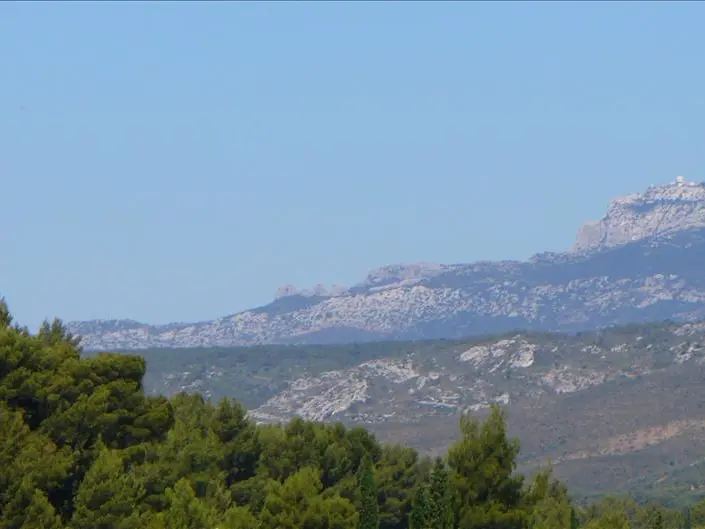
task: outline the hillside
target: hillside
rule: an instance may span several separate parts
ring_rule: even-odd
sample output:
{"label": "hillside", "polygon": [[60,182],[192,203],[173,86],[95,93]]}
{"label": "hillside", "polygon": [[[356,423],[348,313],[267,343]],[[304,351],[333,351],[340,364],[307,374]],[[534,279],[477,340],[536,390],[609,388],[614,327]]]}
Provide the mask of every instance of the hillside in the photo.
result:
{"label": "hillside", "polygon": [[[196,394],[178,394],[169,398],[144,394],[145,360],[137,355],[103,353],[84,356],[59,320],[42,326],[35,336],[16,324],[0,298],[0,464],[0,529],[370,529],[477,529],[490,527],[509,529],[700,529],[705,526],[705,502],[683,494],[673,495],[669,506],[652,500],[638,504],[639,496],[597,499],[579,498],[546,467],[529,473],[516,472],[521,446],[509,435],[505,411],[495,404],[483,416],[465,415],[457,421],[457,433],[445,452],[432,459],[407,446],[382,442],[366,428],[298,419],[282,424],[256,424],[241,404],[225,398],[216,403]],[[587,467],[582,475],[603,485],[620,473],[598,462]],[[509,347],[494,341],[475,345],[462,361],[474,362],[482,357],[480,346]],[[532,368],[524,345],[520,346],[519,368]],[[614,451],[644,440],[614,439]],[[668,426],[668,434],[680,428],[698,431],[698,425],[681,423]],[[685,455],[694,456],[693,444],[682,443]],[[693,328],[680,328],[682,336],[692,335]],[[658,434],[650,431],[647,440],[658,441]],[[548,408],[544,419],[557,410]]]}
{"label": "hillside", "polygon": [[386,266],[370,273],[364,281],[350,288],[336,286],[328,290],[319,285],[310,291],[299,291],[290,286],[279,288],[276,299],[268,305],[208,322],[153,326],[130,320],[102,320],[68,323],[69,331],[82,337],[85,350],[140,349],[160,347],[203,347],[287,343],[340,343],[380,340],[410,340],[460,337],[524,329],[536,331],[582,331],[614,325],[672,319],[685,321],[705,318],[705,273],[700,263],[705,262],[705,185],[679,179],[668,185],[649,188],[645,193],[615,199],[603,220],[581,227],[572,252],[539,254],[527,261],[482,262],[445,265],[428,263]]}
{"label": "hillside", "polygon": [[150,392],[172,394],[181,391],[197,391],[214,398],[229,395],[243,402],[259,422],[277,422],[297,416],[314,420],[337,421],[369,427],[384,440],[403,442],[429,453],[440,453],[457,434],[458,415],[470,409],[481,414],[494,401],[508,408],[510,430],[522,440],[521,468],[530,469],[550,458],[555,463],[557,472],[575,490],[586,494],[621,489],[650,494],[670,486],[686,490],[697,481],[693,470],[705,460],[705,328],[705,323],[634,325],[575,335],[540,333],[511,333],[501,336],[470,339],[318,346],[269,346],[223,349],[154,349],[140,352],[147,358],[146,387]]}

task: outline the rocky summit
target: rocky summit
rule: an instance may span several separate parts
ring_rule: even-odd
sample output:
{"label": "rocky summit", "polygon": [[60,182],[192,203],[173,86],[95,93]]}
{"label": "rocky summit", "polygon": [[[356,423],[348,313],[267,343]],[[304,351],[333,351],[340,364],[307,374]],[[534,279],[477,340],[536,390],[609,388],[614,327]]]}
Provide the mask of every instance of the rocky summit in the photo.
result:
{"label": "rocky summit", "polygon": [[587,222],[579,231],[575,246],[576,252],[616,246],[642,239],[659,236],[691,228],[705,228],[705,184],[686,181],[681,175],[672,184],[664,186],[650,186],[644,194],[635,194],[618,198],[611,203],[607,214],[599,222]]}
{"label": "rocky summit", "polygon": [[602,220],[585,224],[579,231],[574,248],[566,253],[541,253],[526,261],[504,261],[446,265],[430,263],[391,265],[371,272],[363,282],[348,288],[337,285],[329,289],[320,285],[302,292],[291,286],[279,288],[276,299],[268,305],[207,322],[156,326],[129,320],[99,320],[68,323],[69,331],[81,336],[85,350],[117,350],[167,347],[227,346],[265,344],[341,343],[358,341],[451,338],[521,329],[540,331],[580,331],[615,325],[660,320],[692,321],[705,318],[705,185],[678,177],[674,182],[614,200]]}

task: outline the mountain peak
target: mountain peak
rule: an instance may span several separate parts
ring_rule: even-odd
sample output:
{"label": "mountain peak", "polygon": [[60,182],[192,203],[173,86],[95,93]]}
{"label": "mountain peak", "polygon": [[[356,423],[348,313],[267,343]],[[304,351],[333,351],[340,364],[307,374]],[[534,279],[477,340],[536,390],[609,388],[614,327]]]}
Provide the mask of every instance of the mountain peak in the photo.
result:
{"label": "mountain peak", "polygon": [[688,181],[682,176],[677,176],[673,182],[659,186],[650,186],[645,192],[619,197],[612,201],[605,216],[601,220],[585,223],[579,230],[574,248],[578,252],[617,246],[649,237],[663,235],[686,229],[705,226],[705,183]]}

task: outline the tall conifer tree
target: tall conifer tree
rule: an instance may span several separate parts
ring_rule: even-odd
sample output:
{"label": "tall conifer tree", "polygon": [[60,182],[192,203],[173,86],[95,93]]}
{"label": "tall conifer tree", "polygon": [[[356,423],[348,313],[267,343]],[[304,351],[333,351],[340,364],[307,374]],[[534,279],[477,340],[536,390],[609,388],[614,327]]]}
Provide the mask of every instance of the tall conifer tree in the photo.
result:
{"label": "tall conifer tree", "polygon": [[379,508],[377,498],[377,491],[372,460],[368,453],[363,458],[358,473],[358,485],[360,501],[360,506],[359,529],[379,529]]}

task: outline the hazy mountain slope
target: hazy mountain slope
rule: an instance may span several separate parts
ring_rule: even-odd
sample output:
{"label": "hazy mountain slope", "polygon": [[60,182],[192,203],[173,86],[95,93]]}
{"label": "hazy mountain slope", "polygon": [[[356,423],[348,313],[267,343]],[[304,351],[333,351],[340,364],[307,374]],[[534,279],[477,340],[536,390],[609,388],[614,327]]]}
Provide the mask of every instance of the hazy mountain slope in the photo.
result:
{"label": "hazy mountain slope", "polygon": [[705,454],[705,323],[635,325],[576,335],[520,333],[474,339],[375,343],[335,346],[270,346],[224,349],[158,349],[142,351],[148,362],[146,384],[149,391],[171,394],[182,390],[199,391],[216,399],[226,394],[246,402],[254,418],[263,422],[286,420],[294,416],[369,426],[384,440],[408,443],[424,451],[441,451],[456,437],[459,413],[470,410],[483,413],[489,403],[498,402],[509,410],[511,432],[522,440],[522,469],[531,469],[551,457],[559,475],[584,494],[624,487],[646,493],[659,484],[686,488],[697,482],[695,469]]}
{"label": "hazy mountain slope", "polygon": [[587,330],[609,325],[670,319],[693,320],[705,317],[705,207],[705,185],[678,181],[668,185],[650,188],[643,194],[615,199],[604,219],[581,228],[574,251],[560,254],[541,254],[525,262],[510,261],[447,265],[432,264],[392,265],[372,272],[363,283],[348,289],[338,286],[329,291],[319,285],[310,292],[300,292],[290,286],[281,288],[277,299],[269,305],[208,322],[152,326],[131,321],[94,321],[69,323],[69,330],[83,337],[83,347],[93,350],[245,345],[271,343],[341,343],[355,341],[451,338],[520,329],[547,331]]}

